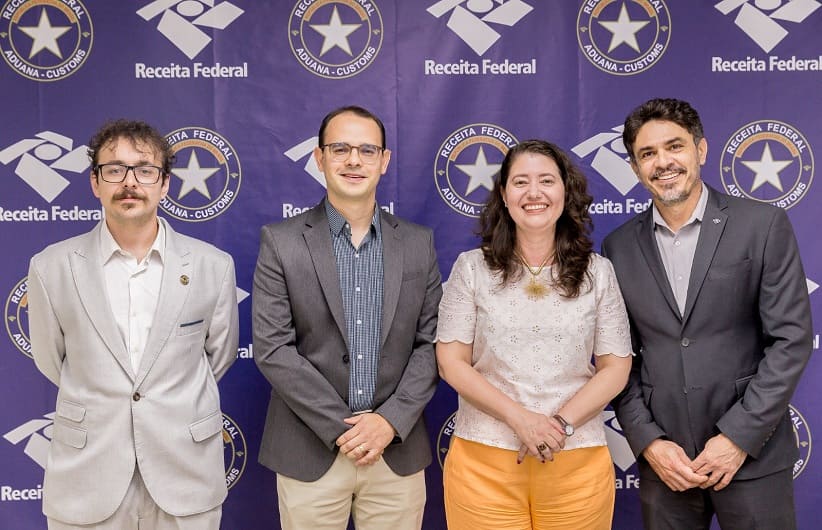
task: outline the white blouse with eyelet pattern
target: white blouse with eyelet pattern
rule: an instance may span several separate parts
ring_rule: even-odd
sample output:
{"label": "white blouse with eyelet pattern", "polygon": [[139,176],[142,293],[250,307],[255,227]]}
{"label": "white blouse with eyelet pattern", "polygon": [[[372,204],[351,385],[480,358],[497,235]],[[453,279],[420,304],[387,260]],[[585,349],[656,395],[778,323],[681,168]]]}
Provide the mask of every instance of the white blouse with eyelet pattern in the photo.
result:
{"label": "white blouse with eyelet pattern", "polygon": [[[532,277],[525,269],[519,280],[500,287],[500,275],[491,271],[485,263],[481,249],[461,253],[454,264],[440,304],[437,338],[440,342],[459,342],[473,345],[472,366],[493,385],[529,410],[551,416],[596,374],[591,355],[613,354],[622,357],[632,354],[628,318],[612,265],[606,258],[592,253],[588,270],[591,280],[585,283],[578,298],[564,298],[552,288],[544,297],[536,299],[527,295],[525,287]],[[522,443],[508,425],[479,410],[460,397],[454,436],[503,449],[518,450]],[[607,445],[602,419],[598,416],[584,424],[575,426],[576,432],[566,440],[565,449]],[[539,280],[548,284],[551,272],[548,266],[539,274]]]}

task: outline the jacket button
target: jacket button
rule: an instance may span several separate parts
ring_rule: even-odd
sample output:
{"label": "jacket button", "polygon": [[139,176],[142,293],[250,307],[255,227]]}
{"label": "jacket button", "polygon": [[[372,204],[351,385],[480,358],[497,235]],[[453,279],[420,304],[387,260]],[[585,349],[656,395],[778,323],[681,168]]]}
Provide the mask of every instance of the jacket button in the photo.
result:
{"label": "jacket button", "polygon": [[137,402],[138,401],[141,399],[141,396],[139,392],[135,392],[132,397],[133,401]]}
{"label": "jacket button", "polygon": [[688,347],[690,343],[690,340],[687,338],[683,338],[681,341],[681,345],[684,347]]}
{"label": "jacket button", "polygon": [[342,358],[343,363],[348,364],[350,360],[350,356],[348,354],[344,354]]}

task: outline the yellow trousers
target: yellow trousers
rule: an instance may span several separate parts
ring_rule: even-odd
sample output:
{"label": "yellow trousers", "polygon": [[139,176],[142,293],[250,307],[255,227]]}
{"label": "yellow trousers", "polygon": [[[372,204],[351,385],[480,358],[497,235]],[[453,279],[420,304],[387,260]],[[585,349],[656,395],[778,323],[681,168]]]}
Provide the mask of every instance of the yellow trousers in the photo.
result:
{"label": "yellow trousers", "polygon": [[443,479],[446,517],[449,530],[581,530],[607,530],[611,528],[615,497],[615,474],[610,454],[606,446],[585,448],[562,451],[554,455],[554,460],[541,463],[537,458],[527,457],[521,464],[517,464],[517,452],[493,447],[454,437],[445,462]]}

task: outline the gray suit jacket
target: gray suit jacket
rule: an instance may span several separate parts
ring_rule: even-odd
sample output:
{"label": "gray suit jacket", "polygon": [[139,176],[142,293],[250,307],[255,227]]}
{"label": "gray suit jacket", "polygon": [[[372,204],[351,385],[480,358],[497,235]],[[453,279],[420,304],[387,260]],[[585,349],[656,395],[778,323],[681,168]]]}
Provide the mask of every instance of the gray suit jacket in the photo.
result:
{"label": "gray suit jacket", "polygon": [[[605,238],[603,252],[613,263],[628,310],[636,355],[627,387],[613,402],[621,426],[637,457],[652,440],[663,437],[678,443],[692,459],[703,450],[707,440],[721,431],[749,454],[735,478],[743,479],[763,476],[792,466],[798,456],[787,407],[812,350],[812,332],[806,282],[794,234],[785,211],[768,205],[720,194],[711,188],[693,263],[684,313],[681,317],[657,248],[651,208],[629,221]],[[638,458],[642,473],[652,473],[644,459]]]}
{"label": "gray suit jacket", "polygon": [[139,460],[139,471],[153,499],[166,513],[181,516],[204,512],[222,503],[226,495],[220,402],[216,382],[237,358],[238,320],[234,266],[231,256],[206,243],[175,233],[167,223],[164,269],[158,305],[139,370],[135,374],[124,341],[117,328],[108,302],[99,244],[102,220],[91,232],[49,246],[31,259],[28,281],[29,320],[33,356],[39,370],[59,388],[53,435],[45,474],[43,508],[45,515],[70,524],[92,524],[109,517],[120,505]]}
{"label": "gray suit jacket", "polygon": [[[306,213],[262,228],[260,252],[254,277],[253,300],[254,357],[257,365],[272,387],[259,461],[276,472],[303,481],[315,481],[329,469],[337,453],[335,440],[349,428],[342,420],[353,414],[348,404],[349,376],[349,353],[344,312],[334,252],[323,202]],[[384,293],[381,346],[373,409],[389,421],[399,434],[382,456],[396,474],[407,475],[425,468],[432,460],[422,412],[435,390],[438,375],[433,346],[441,284],[431,231],[381,211],[381,223],[384,257]]]}

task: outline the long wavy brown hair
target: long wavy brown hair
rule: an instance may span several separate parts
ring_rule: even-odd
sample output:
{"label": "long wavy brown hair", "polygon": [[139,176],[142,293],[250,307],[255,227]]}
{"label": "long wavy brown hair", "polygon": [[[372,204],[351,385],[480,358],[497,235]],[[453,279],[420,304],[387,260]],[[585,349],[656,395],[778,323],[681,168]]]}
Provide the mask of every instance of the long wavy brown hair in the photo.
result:
{"label": "long wavy brown hair", "polygon": [[586,178],[561,149],[550,142],[535,139],[523,141],[508,151],[493,189],[480,216],[481,249],[486,263],[491,270],[500,273],[502,285],[518,280],[524,272],[516,253],[516,226],[502,199],[502,190],[506,187],[512,165],[518,156],[527,153],[539,154],[550,158],[557,164],[565,189],[565,200],[563,212],[557,222],[555,234],[555,255],[552,270],[554,285],[563,296],[573,298],[580,294],[589,276],[587,271],[593,246],[590,236],[594,226],[588,210],[593,198],[588,194]]}

